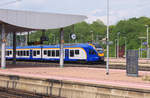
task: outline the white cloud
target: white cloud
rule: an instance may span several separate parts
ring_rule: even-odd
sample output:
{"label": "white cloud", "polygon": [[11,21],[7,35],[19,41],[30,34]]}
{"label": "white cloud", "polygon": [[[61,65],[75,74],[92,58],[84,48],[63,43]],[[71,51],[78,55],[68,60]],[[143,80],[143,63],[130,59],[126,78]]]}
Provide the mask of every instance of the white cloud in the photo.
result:
{"label": "white cloud", "polygon": [[[90,23],[95,20],[100,19],[106,24],[107,20],[106,11],[106,0],[22,0],[21,2],[15,3],[4,7],[4,8],[15,9],[24,10],[41,11],[45,11],[50,12],[74,14],[74,13],[79,14],[85,15],[89,17],[89,19],[85,21],[87,21]],[[150,0],[110,0],[110,24],[114,24],[118,21],[122,19],[127,19],[132,17],[149,16],[150,16],[150,10],[149,12],[150,6]],[[5,2],[12,1],[14,0],[1,0],[1,2]]]}
{"label": "white cloud", "polygon": [[[120,9],[122,8],[118,9],[114,8],[110,8],[109,17],[109,21],[111,25],[114,24],[115,24],[120,20],[126,19],[134,17],[146,16],[150,16],[150,13],[148,9],[146,9],[147,5],[144,6],[146,7],[140,6],[138,6],[134,8],[129,7],[131,8]],[[90,18],[86,21],[90,23],[95,20],[100,19],[106,24],[107,22],[106,9],[97,9],[92,11],[88,13],[87,12],[87,16]]]}
{"label": "white cloud", "polygon": [[[110,17],[109,21],[110,19],[110,24],[115,24],[120,20],[128,19],[129,18],[136,17],[145,16],[150,17],[150,10],[149,12],[150,7],[149,4],[150,6],[150,1],[148,0],[110,0],[110,11],[109,15]],[[90,13],[85,14],[90,18],[87,20],[90,24],[93,20],[94,21],[97,19],[101,19],[105,24],[107,23],[106,8],[106,7],[103,8],[97,9],[90,11],[88,12]]]}

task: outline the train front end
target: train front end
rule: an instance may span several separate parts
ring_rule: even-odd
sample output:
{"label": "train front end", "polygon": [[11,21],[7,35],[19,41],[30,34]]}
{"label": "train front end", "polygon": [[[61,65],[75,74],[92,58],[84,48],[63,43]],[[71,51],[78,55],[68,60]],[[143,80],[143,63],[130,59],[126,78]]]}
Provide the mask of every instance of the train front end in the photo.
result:
{"label": "train front end", "polygon": [[104,59],[104,49],[98,44],[93,44],[94,47],[97,52],[97,54],[99,58],[99,62],[105,62]]}
{"label": "train front end", "polygon": [[104,52],[103,48],[96,48],[96,49],[98,53],[99,58],[100,56],[100,61],[104,61]]}

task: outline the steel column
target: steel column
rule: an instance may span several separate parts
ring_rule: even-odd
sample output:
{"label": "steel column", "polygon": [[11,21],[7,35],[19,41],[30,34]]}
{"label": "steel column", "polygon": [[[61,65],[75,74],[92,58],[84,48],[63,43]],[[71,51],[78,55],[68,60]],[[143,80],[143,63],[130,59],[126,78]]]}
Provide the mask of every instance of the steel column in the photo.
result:
{"label": "steel column", "polygon": [[127,44],[126,37],[124,37],[125,39],[125,58],[126,56],[127,48]]}
{"label": "steel column", "polygon": [[141,55],[141,48],[139,48],[139,58]]}
{"label": "steel column", "polygon": [[142,43],[143,43],[141,38],[141,51],[140,49],[141,53],[140,58],[142,58]]}
{"label": "steel column", "polygon": [[117,39],[115,39],[115,58],[117,58]]}
{"label": "steel column", "polygon": [[147,26],[147,58],[149,58],[149,26]]}
{"label": "steel column", "polygon": [[1,48],[1,68],[4,69],[6,68],[6,64],[5,51],[6,42],[5,31],[5,26],[6,25],[2,24],[2,31],[1,35],[2,39]]}
{"label": "steel column", "polygon": [[28,31],[27,40],[27,45],[29,45],[29,33]]}
{"label": "steel column", "polygon": [[16,64],[16,32],[13,32],[13,64]]}
{"label": "steel column", "polygon": [[63,68],[64,66],[64,32],[62,27],[60,30],[60,68]]}
{"label": "steel column", "polygon": [[119,49],[120,51],[119,44],[119,36],[120,32],[118,32],[117,35],[117,58],[119,58],[119,51],[120,53]]}
{"label": "steel column", "polygon": [[106,75],[109,75],[109,0],[107,0],[107,56],[106,69]]}

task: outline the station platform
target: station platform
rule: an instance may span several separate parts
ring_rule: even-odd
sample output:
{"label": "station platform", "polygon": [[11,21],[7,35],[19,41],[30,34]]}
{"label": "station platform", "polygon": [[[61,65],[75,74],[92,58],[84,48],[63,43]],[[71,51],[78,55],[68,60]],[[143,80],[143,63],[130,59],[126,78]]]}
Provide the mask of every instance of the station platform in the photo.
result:
{"label": "station platform", "polygon": [[[106,69],[102,68],[93,68],[75,67],[66,67],[62,68],[45,66],[21,66],[17,65],[13,67],[9,67],[5,69],[0,69],[0,75],[4,75],[8,76],[10,75],[15,76],[32,78],[36,79],[50,79],[64,81],[70,81],[71,83],[76,82],[84,84],[88,84],[100,85],[103,87],[111,87],[111,89],[114,87],[118,89],[123,88],[124,88],[124,90],[139,91],[150,92],[150,81],[148,81],[144,80],[145,76],[150,76],[150,72],[146,71],[139,71],[139,77],[128,77],[125,70],[112,69],[108,70],[110,71],[110,74],[108,75],[104,74],[106,73]],[[144,94],[143,96],[148,96]],[[145,98],[149,98],[147,97],[142,97]],[[149,95],[150,98],[150,93]],[[121,98],[120,96],[119,98]]]}
{"label": "station platform", "polygon": [[21,67],[17,68],[17,66],[13,67],[15,68],[0,69],[0,74],[13,75],[23,76],[27,77],[42,78],[54,79],[61,80],[66,80],[71,81],[82,82],[98,84],[110,85],[114,86],[129,87],[135,88],[146,89],[150,90],[150,81],[145,81],[143,80],[145,76],[150,76],[150,72],[144,71],[140,71],[139,73],[139,77],[128,77],[125,70],[112,69],[108,70],[110,71],[110,74],[108,75],[104,74],[106,73],[106,70],[101,68],[93,68],[69,67],[64,68],[48,67],[47,66],[43,67]]}
{"label": "station platform", "polygon": [[[115,63],[120,64],[121,63],[125,65],[126,63],[126,58],[115,58],[111,57],[109,60],[110,64],[114,64]],[[145,58],[139,58],[138,60],[139,66],[150,66],[150,59],[148,58],[149,59]],[[105,61],[108,59],[104,58],[107,59]]]}

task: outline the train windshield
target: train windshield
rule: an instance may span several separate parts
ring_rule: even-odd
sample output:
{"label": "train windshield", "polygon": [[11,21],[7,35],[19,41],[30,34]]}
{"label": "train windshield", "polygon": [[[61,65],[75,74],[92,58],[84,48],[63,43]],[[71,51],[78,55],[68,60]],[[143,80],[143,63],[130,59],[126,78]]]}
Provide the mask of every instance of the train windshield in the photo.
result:
{"label": "train windshield", "polygon": [[96,49],[98,52],[99,53],[103,53],[103,48],[96,48]]}
{"label": "train windshield", "polygon": [[98,52],[99,53],[103,53],[103,48],[98,44],[94,44],[96,49]]}

